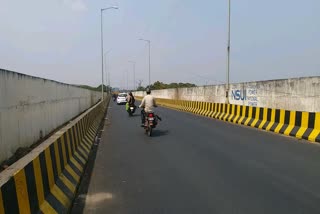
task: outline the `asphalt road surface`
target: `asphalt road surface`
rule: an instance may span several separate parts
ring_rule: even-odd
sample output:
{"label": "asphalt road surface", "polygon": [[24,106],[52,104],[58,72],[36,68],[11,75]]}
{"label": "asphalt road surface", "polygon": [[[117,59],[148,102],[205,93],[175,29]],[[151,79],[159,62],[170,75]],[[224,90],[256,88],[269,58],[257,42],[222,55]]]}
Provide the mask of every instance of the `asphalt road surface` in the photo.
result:
{"label": "asphalt road surface", "polygon": [[240,213],[247,214],[272,213],[307,214],[320,213],[320,146],[291,138],[281,136],[263,131],[190,114],[162,108],[156,110],[163,120],[155,130],[153,137],[148,137],[140,126],[140,116],[129,117],[123,107],[111,103],[100,144],[95,148],[96,152],[90,163],[72,213],[125,214],[173,214]]}

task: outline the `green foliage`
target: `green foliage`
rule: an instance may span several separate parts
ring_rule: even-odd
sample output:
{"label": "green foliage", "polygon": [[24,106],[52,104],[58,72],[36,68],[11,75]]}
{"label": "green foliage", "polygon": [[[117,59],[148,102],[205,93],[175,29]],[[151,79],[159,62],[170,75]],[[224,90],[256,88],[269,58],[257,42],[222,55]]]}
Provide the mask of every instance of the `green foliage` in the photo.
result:
{"label": "green foliage", "polygon": [[183,88],[192,87],[196,87],[196,85],[191,83],[174,83],[166,84],[162,82],[158,81],[157,81],[149,87],[151,88],[151,90],[169,89],[172,88]]}

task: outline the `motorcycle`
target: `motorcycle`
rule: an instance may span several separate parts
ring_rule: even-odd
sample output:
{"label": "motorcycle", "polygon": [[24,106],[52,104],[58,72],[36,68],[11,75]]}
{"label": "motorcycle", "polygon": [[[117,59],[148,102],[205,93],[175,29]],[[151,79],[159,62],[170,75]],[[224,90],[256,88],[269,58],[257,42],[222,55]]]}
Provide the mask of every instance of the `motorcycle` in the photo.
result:
{"label": "motorcycle", "polygon": [[144,126],[145,132],[147,135],[151,137],[153,129],[156,128],[157,122],[158,124],[157,120],[158,122],[158,117],[152,112],[148,113],[146,113],[145,122]]}
{"label": "motorcycle", "polygon": [[129,115],[129,116],[133,116],[134,112],[135,114],[136,106],[132,105],[130,106],[127,102],[126,107],[126,109]]}

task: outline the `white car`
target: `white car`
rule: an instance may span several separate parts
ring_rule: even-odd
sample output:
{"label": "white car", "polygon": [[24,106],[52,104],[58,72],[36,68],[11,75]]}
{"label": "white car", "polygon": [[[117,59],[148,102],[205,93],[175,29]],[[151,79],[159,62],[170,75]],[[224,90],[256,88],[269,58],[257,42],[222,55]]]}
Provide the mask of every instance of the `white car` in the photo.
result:
{"label": "white car", "polygon": [[128,101],[126,100],[127,94],[125,93],[119,93],[117,99],[117,103],[118,105],[123,104],[124,104]]}

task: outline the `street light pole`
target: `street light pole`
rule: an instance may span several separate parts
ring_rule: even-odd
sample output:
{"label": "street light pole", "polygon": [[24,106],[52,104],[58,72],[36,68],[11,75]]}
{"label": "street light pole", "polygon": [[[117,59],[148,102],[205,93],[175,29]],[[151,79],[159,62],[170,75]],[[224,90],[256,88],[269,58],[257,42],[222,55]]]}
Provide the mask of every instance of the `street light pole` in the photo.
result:
{"label": "street light pole", "polygon": [[139,40],[147,42],[149,47],[148,46],[149,50],[149,88],[151,84],[151,41],[149,40],[143,39],[139,39]]}
{"label": "street light pole", "polygon": [[230,66],[230,34],[231,18],[231,0],[228,0],[228,35],[227,58],[227,75],[226,80],[227,78],[226,93],[226,102],[228,105],[229,101],[229,87],[230,83],[229,82]]}
{"label": "street light pole", "polygon": [[118,9],[118,7],[113,6],[111,7],[101,9],[101,15],[100,13],[101,19],[101,67],[102,77],[102,81],[101,98],[102,102],[104,98],[104,86],[103,88],[104,82],[104,64],[103,60],[104,61],[103,57],[104,53],[103,48],[104,47],[103,42],[103,13],[105,10],[114,9]]}
{"label": "street light pole", "polygon": [[110,50],[104,53],[105,64],[104,68],[105,68],[106,82],[106,86],[108,86],[108,74],[107,67],[108,69],[107,59],[107,55],[110,51]]}
{"label": "street light pole", "polygon": [[133,67],[133,90],[136,90],[135,81],[135,66],[136,62],[132,61],[129,61],[129,63],[132,63]]}

